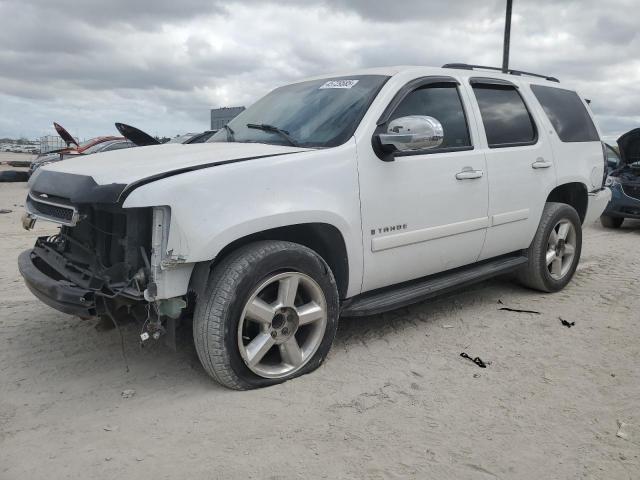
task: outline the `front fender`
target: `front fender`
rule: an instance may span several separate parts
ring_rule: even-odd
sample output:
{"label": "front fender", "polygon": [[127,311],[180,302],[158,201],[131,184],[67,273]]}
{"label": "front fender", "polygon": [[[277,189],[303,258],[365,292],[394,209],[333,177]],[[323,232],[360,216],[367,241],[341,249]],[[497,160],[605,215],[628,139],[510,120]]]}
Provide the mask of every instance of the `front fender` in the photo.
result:
{"label": "front fender", "polygon": [[173,257],[190,264],[214,259],[225,246],[240,238],[274,228],[307,223],[323,223],[333,225],[343,235],[349,260],[349,277],[348,296],[359,293],[362,276],[362,251],[359,194],[355,146],[352,140],[341,147],[224,165],[168,177],[142,186],[131,193],[123,204],[125,208],[166,205],[172,210],[167,250]]}

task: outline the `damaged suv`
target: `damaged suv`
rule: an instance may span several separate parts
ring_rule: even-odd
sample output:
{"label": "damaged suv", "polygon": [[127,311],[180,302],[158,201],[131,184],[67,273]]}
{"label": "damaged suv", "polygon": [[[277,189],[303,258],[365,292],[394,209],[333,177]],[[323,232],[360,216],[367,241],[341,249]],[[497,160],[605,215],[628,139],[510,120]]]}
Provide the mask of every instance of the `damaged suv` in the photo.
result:
{"label": "damaged suv", "polygon": [[192,319],[195,348],[206,371],[226,387],[246,389],[275,384],[316,369],[328,354],[340,316],[366,316],[418,302],[447,290],[513,271],[524,285],[547,293],[562,290],[574,274],[581,253],[582,224],[598,219],[611,196],[604,184],[604,159],[599,135],[583,98],[553,78],[514,71],[504,74],[488,68],[454,63],[443,68],[389,67],[314,78],[275,89],[237,117],[202,145],[169,144],[114,152],[43,167],[31,178],[23,226],[29,229],[38,218],[60,224],[57,235],[39,238],[33,248],[20,255],[19,268],[30,290],[54,309],[85,318],[104,315],[115,322],[133,318],[144,324],[143,338],[172,337],[179,321]]}
{"label": "damaged suv", "polygon": [[608,228],[620,228],[625,218],[640,219],[640,128],[636,128],[624,134],[617,140],[619,155],[610,147],[606,146],[609,159],[609,174],[606,180],[606,185],[612,190],[612,198],[600,218],[602,225]]}

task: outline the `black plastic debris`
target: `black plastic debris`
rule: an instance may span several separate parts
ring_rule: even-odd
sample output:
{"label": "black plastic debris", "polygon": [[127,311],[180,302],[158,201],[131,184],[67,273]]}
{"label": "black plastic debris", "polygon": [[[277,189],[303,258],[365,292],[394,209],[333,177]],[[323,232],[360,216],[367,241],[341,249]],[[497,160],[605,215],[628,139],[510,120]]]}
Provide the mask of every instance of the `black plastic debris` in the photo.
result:
{"label": "black plastic debris", "polygon": [[481,359],[478,357],[473,358],[469,356],[466,352],[461,352],[460,356],[467,359],[471,361],[481,368],[486,368],[487,366],[485,362]]}
{"label": "black plastic debris", "polygon": [[518,309],[507,307],[502,307],[498,309],[502,311],[507,311],[521,313],[528,313],[540,315],[540,312],[531,310],[522,309]]}
{"label": "black plastic debris", "polygon": [[575,325],[575,321],[571,322],[568,321],[563,319],[560,317],[558,317],[561,322],[562,325],[568,328],[570,328]]}
{"label": "black plastic debris", "polygon": [[0,214],[7,214],[12,212],[12,210],[8,209],[0,209]]}

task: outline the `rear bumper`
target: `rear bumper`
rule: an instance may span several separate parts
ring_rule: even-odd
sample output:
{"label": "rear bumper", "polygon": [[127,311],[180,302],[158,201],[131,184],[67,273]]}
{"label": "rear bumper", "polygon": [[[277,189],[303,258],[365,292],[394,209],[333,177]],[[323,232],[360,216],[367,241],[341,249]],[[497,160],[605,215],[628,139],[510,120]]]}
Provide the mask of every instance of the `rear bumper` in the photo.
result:
{"label": "rear bumper", "polygon": [[612,196],[611,190],[607,187],[606,187],[598,191],[589,193],[588,196],[588,206],[584,221],[584,225],[590,224],[597,220],[604,211]]}
{"label": "rear bumper", "polygon": [[23,252],[18,259],[18,265],[20,273],[23,277],[26,285],[33,294],[44,303],[57,310],[67,314],[88,318],[96,315],[95,294],[90,290],[81,288],[65,280],[59,280],[52,278],[38,268],[34,263],[34,251],[30,249]]}
{"label": "rear bumper", "polygon": [[614,185],[611,189],[612,193],[612,197],[604,212],[606,216],[617,218],[631,218],[640,219],[640,200],[629,196],[625,194],[623,188],[619,185]]}

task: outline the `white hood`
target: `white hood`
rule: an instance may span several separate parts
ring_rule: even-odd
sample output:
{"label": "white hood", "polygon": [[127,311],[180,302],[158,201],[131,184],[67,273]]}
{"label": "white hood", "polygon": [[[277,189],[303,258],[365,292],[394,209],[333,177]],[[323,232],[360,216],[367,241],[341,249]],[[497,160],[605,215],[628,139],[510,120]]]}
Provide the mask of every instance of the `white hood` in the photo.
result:
{"label": "white hood", "polygon": [[308,150],[302,148],[254,143],[215,142],[199,144],[168,144],[119,150],[64,160],[41,168],[40,170],[92,177],[97,185],[115,184],[127,185],[142,179],[181,169],[236,160],[298,152]]}

